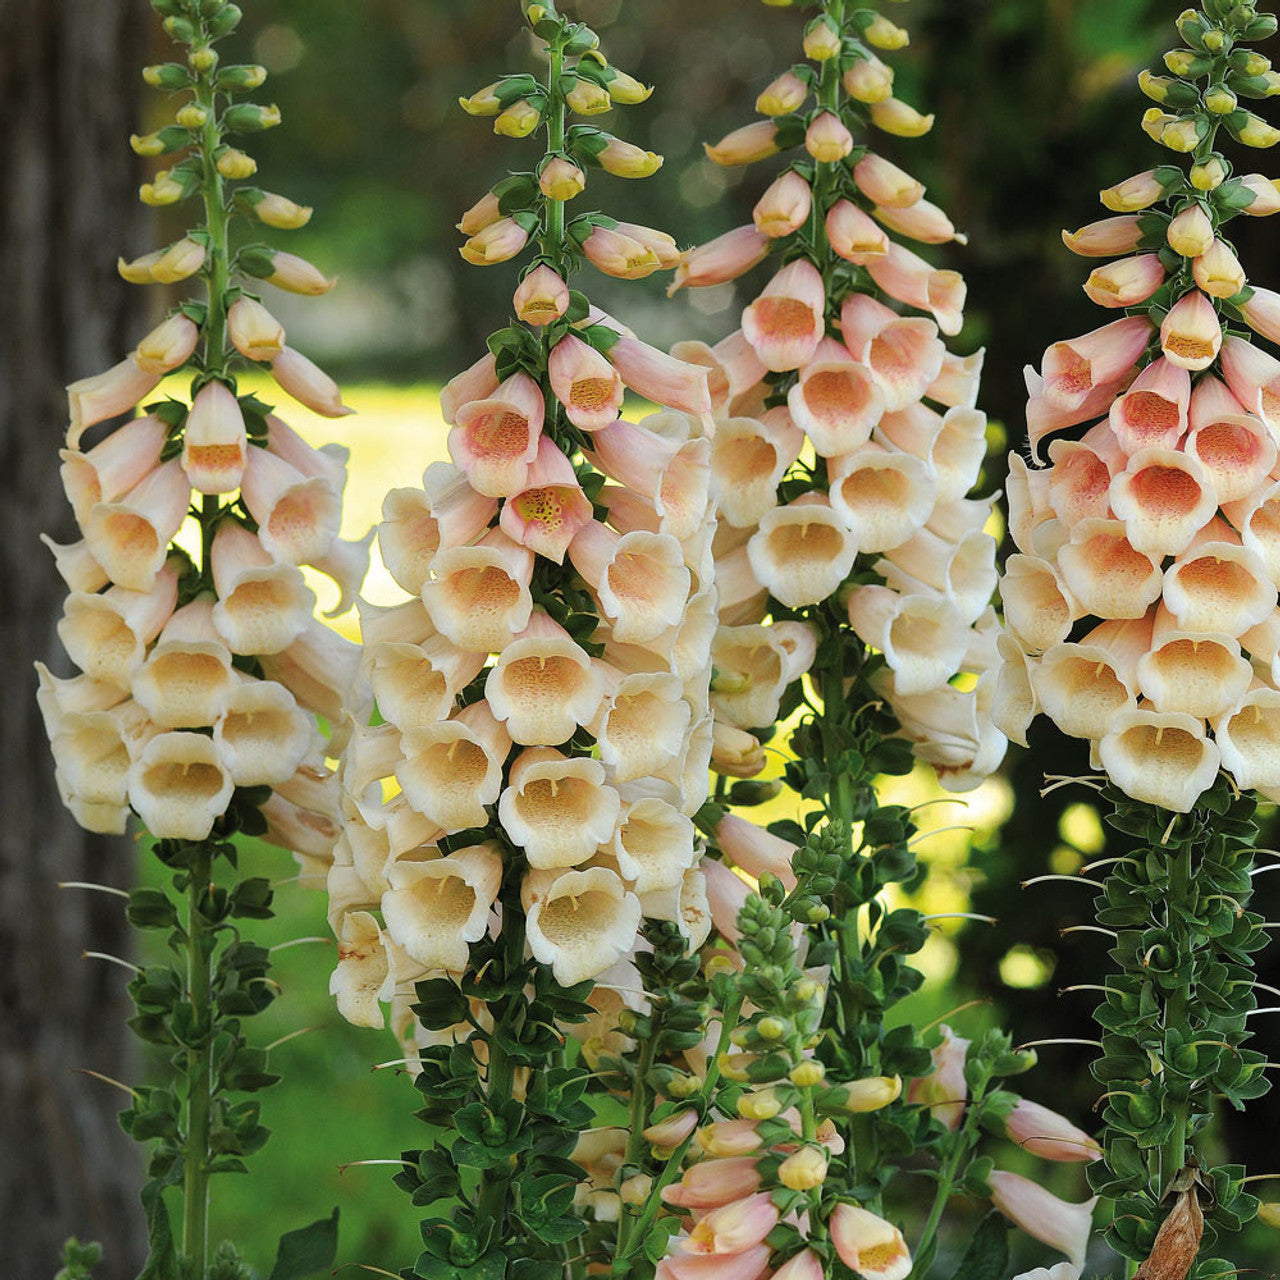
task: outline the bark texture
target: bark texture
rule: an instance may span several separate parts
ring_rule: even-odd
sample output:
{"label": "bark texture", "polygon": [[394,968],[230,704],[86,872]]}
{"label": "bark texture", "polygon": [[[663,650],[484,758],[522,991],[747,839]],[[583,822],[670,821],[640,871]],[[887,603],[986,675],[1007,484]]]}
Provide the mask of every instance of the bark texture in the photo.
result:
{"label": "bark texture", "polygon": [[34,698],[33,659],[42,658],[57,674],[71,673],[53,630],[66,592],[37,536],[46,530],[63,542],[78,538],[59,482],[57,451],[66,421],[64,383],[119,361],[139,335],[140,291],[123,284],[114,271],[115,255],[135,248],[141,221],[135,196],[138,176],[126,139],[136,128],[138,72],[144,50],[145,0],[0,0],[0,418],[0,660],[7,684],[0,724],[0,1117],[0,1223],[6,1224],[3,1273],[14,1280],[48,1280],[58,1268],[61,1242],[68,1235],[101,1241],[107,1253],[100,1280],[136,1276],[140,1261],[139,1158],[115,1121],[125,1095],[73,1069],[82,1067],[127,1080],[130,1074],[124,973],[118,966],[80,958],[85,948],[119,955],[128,945],[119,897],[55,888],[59,880],[86,880],[128,887],[134,874],[131,843],[82,833],[60,804]]}

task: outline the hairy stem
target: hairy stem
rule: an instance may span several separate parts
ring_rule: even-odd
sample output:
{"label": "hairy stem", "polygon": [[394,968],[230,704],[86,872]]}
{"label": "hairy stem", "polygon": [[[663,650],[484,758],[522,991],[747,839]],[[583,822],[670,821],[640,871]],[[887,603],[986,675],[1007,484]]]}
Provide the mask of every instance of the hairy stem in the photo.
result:
{"label": "hairy stem", "polygon": [[191,1011],[191,1033],[197,1042],[187,1049],[187,1119],[183,1158],[183,1249],[187,1262],[189,1280],[205,1280],[208,1264],[209,1170],[209,1131],[212,1094],[211,963],[215,940],[204,915],[204,901],[210,893],[212,855],[207,845],[201,845],[189,868],[187,896],[187,993]]}

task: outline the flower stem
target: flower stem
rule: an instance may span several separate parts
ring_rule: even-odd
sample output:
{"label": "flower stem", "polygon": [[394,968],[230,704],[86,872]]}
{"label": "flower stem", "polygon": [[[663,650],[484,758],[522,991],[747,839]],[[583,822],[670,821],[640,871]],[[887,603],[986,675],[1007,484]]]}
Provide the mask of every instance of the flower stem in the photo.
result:
{"label": "flower stem", "polygon": [[211,889],[211,853],[207,845],[200,845],[188,870],[187,907],[187,994],[191,1012],[191,1044],[187,1050],[187,1119],[183,1158],[183,1249],[187,1262],[189,1280],[204,1280],[208,1265],[209,1169],[209,1138],[212,1091],[211,960],[215,939],[204,914],[204,902]]}
{"label": "flower stem", "polygon": [[208,290],[208,310],[203,330],[205,343],[204,362],[206,375],[222,381],[227,380],[226,295],[230,281],[229,221],[222,178],[216,166],[216,152],[221,143],[213,69],[199,74],[195,88],[195,102],[208,113],[201,130],[202,192],[208,241],[205,268]]}

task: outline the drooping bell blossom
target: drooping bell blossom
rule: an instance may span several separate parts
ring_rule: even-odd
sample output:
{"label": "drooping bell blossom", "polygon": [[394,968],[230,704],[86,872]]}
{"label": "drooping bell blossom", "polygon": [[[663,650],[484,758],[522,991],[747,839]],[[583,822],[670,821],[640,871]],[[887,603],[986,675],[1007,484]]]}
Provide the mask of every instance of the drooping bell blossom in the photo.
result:
{"label": "drooping bell blossom", "polygon": [[754,207],[753,218],[755,226],[765,236],[775,238],[792,234],[808,220],[812,206],[812,190],[808,182],[795,170],[789,170],[772,183]]}
{"label": "drooping bell blossom", "polygon": [[487,352],[469,367],[452,378],[442,389],[440,395],[440,406],[442,417],[447,425],[455,424],[457,410],[466,403],[487,398],[499,385],[496,369],[496,358],[491,352]]}
{"label": "drooping bell blossom", "polygon": [[1221,753],[1217,743],[1206,738],[1203,721],[1181,713],[1138,710],[1123,710],[1109,719],[1107,732],[1099,741],[1098,754],[1109,777],[1131,797],[1179,813],[1189,813],[1202,793],[1212,784],[1221,764]]}
{"label": "drooping bell blossom", "polygon": [[776,274],[759,297],[744,310],[742,317],[743,333],[768,369],[777,372],[799,368],[811,358],[824,334],[825,290],[821,275],[811,263],[804,259],[797,259]]}
{"label": "drooping bell blossom", "polygon": [[927,1107],[931,1115],[953,1132],[961,1123],[968,1098],[968,1091],[964,1073],[967,1051],[971,1042],[954,1034],[949,1026],[943,1025],[941,1029],[942,1038],[939,1044],[932,1052],[932,1067],[929,1073],[913,1080],[908,1091],[908,1097],[911,1102]]}
{"label": "drooping bell blossom", "polygon": [[541,263],[522,280],[513,297],[513,308],[519,319],[534,327],[542,327],[561,318],[567,311],[570,299],[568,286],[554,270],[545,263]]}
{"label": "drooping bell blossom", "polygon": [[259,526],[259,536],[265,548],[278,562],[294,564],[308,563],[325,556],[336,536],[340,515],[340,501],[332,484],[322,476],[307,477],[295,467],[267,450],[252,447],[248,452],[240,490],[246,507]]}
{"label": "drooping bell blossom", "polygon": [[[644,1129],[643,1136],[652,1146],[662,1149],[670,1149],[676,1147],[693,1133],[698,1126],[699,1116],[697,1110],[688,1109],[674,1113],[665,1119]],[[721,1252],[711,1248],[696,1251],[705,1252]]]}
{"label": "drooping bell blossom", "polygon": [[749,164],[776,154],[778,149],[776,138],[778,127],[770,118],[744,126],[731,132],[714,145],[704,143],[704,149],[708,158],[717,164],[728,167]]}
{"label": "drooping bell blossom", "polygon": [[1144,254],[1120,259],[1093,270],[1083,286],[1084,292],[1096,304],[1111,309],[1131,307],[1146,300],[1160,287],[1165,277],[1165,270],[1157,254]]}
{"label": "drooping bell blossom", "polygon": [[227,313],[228,335],[233,345],[240,354],[255,362],[272,362],[283,351],[285,344],[285,329],[260,302],[243,295],[232,304]]}
{"label": "drooping bell blossom", "polygon": [[620,800],[617,791],[605,784],[605,767],[597,760],[567,757],[550,747],[532,747],[522,752],[511,765],[508,784],[499,801],[498,817],[510,839],[525,850],[530,866],[536,869],[568,868],[586,861],[613,837],[620,813]]}
{"label": "drooping bell blossom", "polygon": [[1057,1113],[1035,1102],[1020,1098],[1004,1120],[1004,1131],[1009,1138],[1033,1154],[1045,1159],[1063,1162],[1090,1162],[1101,1158],[1101,1148],[1095,1140]]}
{"label": "drooping bell blossom", "polygon": [[923,196],[925,189],[924,185],[891,162],[869,151],[854,167],[853,174],[859,190],[876,206],[904,209],[914,204]]}
{"label": "drooping bell blossom", "polygon": [[595,431],[614,421],[619,415],[624,392],[623,380],[608,359],[593,347],[573,334],[567,334],[558,341],[549,358],[549,377],[553,391],[562,404],[571,422],[584,431]]}
{"label": "drooping bell blossom", "polygon": [[150,332],[140,341],[133,354],[133,358],[139,367],[147,373],[165,374],[185,364],[194,351],[201,331],[187,316],[179,313],[171,316]]}
{"label": "drooping bell blossom", "polygon": [[941,244],[953,241],[962,244],[967,244],[967,236],[957,232],[954,224],[941,208],[922,198],[906,209],[887,207],[877,207],[874,211],[875,218],[891,230],[921,243]]}
{"label": "drooping bell blossom", "polygon": [[1199,288],[1210,297],[1227,299],[1236,296],[1246,287],[1247,281],[1244,270],[1233,250],[1219,238],[1207,251],[1193,262],[1193,276]]}
{"label": "drooping bell blossom", "polygon": [[760,263],[769,254],[770,238],[754,224],[729,231],[704,244],[683,253],[668,291],[669,296],[684,287],[707,287],[727,283],[738,278]]}
{"label": "drooping bell blossom", "polygon": [[535,381],[524,372],[516,372],[497,388],[489,398],[465,404],[458,409],[448,440],[450,455],[476,491],[488,497],[508,496],[524,487],[530,466],[536,458],[543,425],[545,410],[542,392]]}
{"label": "drooping bell blossom", "polygon": [[1210,300],[1198,289],[1192,289],[1174,304],[1165,317],[1160,327],[1160,345],[1166,359],[1182,368],[1195,372],[1208,368],[1218,356],[1223,336],[1218,314]]}
{"label": "drooping bell blossom", "polygon": [[817,452],[824,457],[847,455],[866,443],[885,412],[884,394],[871,370],[844,347],[830,339],[823,339],[814,349],[811,357],[801,370],[799,379],[788,394],[787,405],[794,425],[805,433]]}
{"label": "drooping bell blossom", "polygon": [[1193,456],[1204,467],[1219,501],[1223,506],[1257,491],[1276,464],[1276,442],[1264,423],[1246,412],[1225,384],[1212,375],[1204,375],[1197,382],[1191,398],[1189,415],[1190,429],[1185,445],[1188,455]]}
{"label": "drooping bell blossom", "polygon": [[[603,973],[632,948],[643,915],[640,902],[616,873],[602,866],[584,870],[533,872],[526,877],[525,898],[529,950],[538,962],[549,965],[560,986],[570,986]],[[528,883],[535,877],[545,877],[549,883],[536,889]]]}
{"label": "drooping bell blossom", "polygon": [[859,547],[824,495],[807,494],[768,513],[748,543],[747,556],[757,579],[772,595],[789,608],[798,608],[827,599],[851,572]]}
{"label": "drooping bell blossom", "polygon": [[128,770],[128,799],[153,837],[200,841],[208,837],[215,820],[225,812],[235,784],[214,740],[202,734],[190,732],[166,732],[151,738]]}
{"label": "drooping bell blossom", "polygon": [[629,235],[597,225],[581,245],[586,258],[604,274],[623,279],[642,279],[661,268],[662,263],[652,248]]}
{"label": "drooping bell blossom", "polygon": [[651,176],[663,165],[663,157],[626,141],[613,137],[608,137],[605,147],[594,158],[596,163],[607,172],[615,176],[632,179],[641,179]]}
{"label": "drooping bell blossom", "polygon": [[485,266],[507,261],[519,254],[528,243],[529,232],[513,218],[503,217],[485,227],[469,238],[459,251],[462,257],[472,265]]}
{"label": "drooping bell blossom", "polygon": [[601,612],[612,624],[614,638],[623,643],[641,643],[655,639],[664,629],[675,625],[683,616],[692,581],[679,542],[670,535],[636,530],[620,536],[605,526],[591,520],[583,525],[569,545],[569,557],[600,603]]}
{"label": "drooping bell blossom", "polygon": [[182,456],[182,467],[192,487],[199,493],[218,494],[238,489],[243,479],[249,445],[243,415],[235,395],[221,382],[209,382],[196,394],[185,423]]}
{"label": "drooping bell blossom", "polygon": [[[563,202],[573,199],[585,189],[586,181],[582,170],[571,161],[563,157],[556,156],[549,159],[539,172],[538,178],[539,188],[548,199]],[[467,234],[465,227],[461,229]]]}
{"label": "drooping bell blossom", "polygon": [[161,452],[168,435],[168,428],[160,419],[149,415],[124,424],[87,452],[68,449],[60,451],[62,462],[60,472],[66,494],[79,524],[83,527],[95,503],[114,501],[126,493],[159,465]]}
{"label": "drooping bell blossom", "polygon": [[286,345],[270,364],[272,375],[281,388],[301,404],[324,417],[335,418],[355,412],[342,403],[341,392],[336,382],[305,356]]}
{"label": "drooping bell blossom", "polygon": [[988,1178],[994,1206],[1012,1222],[1034,1238],[1066,1255],[1072,1266],[1079,1268],[1083,1267],[1092,1225],[1092,1214],[1097,1202],[1097,1197],[1082,1203],[1071,1203],[1061,1200],[1031,1180],[1012,1173],[996,1170]]}
{"label": "drooping bell blossom", "polygon": [[1067,248],[1078,255],[1090,257],[1112,257],[1131,253],[1138,248],[1143,237],[1139,219],[1135,214],[1104,219],[1089,224],[1074,232],[1063,231],[1062,238]]}
{"label": "drooping bell blossom", "polygon": [[66,440],[68,448],[77,449],[84,430],[97,423],[119,415],[133,408],[159,384],[163,374],[144,370],[132,355],[105,372],[79,380],[68,386],[69,422]]}
{"label": "drooping bell blossom", "polygon": [[805,134],[805,150],[820,163],[836,164],[853,150],[853,136],[837,115],[829,111],[823,111],[813,118]]}
{"label": "drooping bell blossom", "polygon": [[661,1194],[665,1203],[690,1210],[710,1210],[732,1203],[756,1192],[762,1182],[756,1159],[746,1156],[704,1160],[689,1166],[679,1181],[664,1188]]}
{"label": "drooping bell blossom", "polygon": [[571,462],[548,436],[540,437],[534,462],[529,466],[524,485],[502,504],[499,527],[515,542],[560,564],[578,531],[592,519],[592,505],[583,492]]}
{"label": "drooping bell blossom", "polygon": [[1188,429],[1191,382],[1189,371],[1161,357],[1148,365],[1121,395],[1116,397],[1109,411],[1110,426],[1121,449],[1131,454],[1148,447],[1175,448]]}
{"label": "drooping bell blossom", "polygon": [[1254,287],[1250,298],[1239,306],[1240,314],[1253,330],[1274,343],[1280,341],[1280,293],[1264,288]]}
{"label": "drooping bell blossom", "polygon": [[855,359],[868,367],[883,397],[885,408],[891,412],[902,410],[920,399],[941,373],[946,353],[933,322],[922,318],[903,318],[865,295],[851,294],[841,309],[841,326],[844,343]]}
{"label": "drooping bell blossom", "polygon": [[825,229],[830,248],[839,256],[860,266],[871,256],[883,256],[888,250],[890,241],[883,228],[872,218],[850,200],[840,200],[831,206],[825,217]]}
{"label": "drooping bell blossom", "polygon": [[319,296],[331,290],[336,283],[336,279],[324,276],[312,263],[298,256],[282,251],[275,251],[272,256],[272,273],[266,277],[268,282],[285,291],[305,296]]}
{"label": "drooping bell blossom", "polygon": [[1247,410],[1256,414],[1269,424],[1273,432],[1280,430],[1280,360],[1259,349],[1256,345],[1236,336],[1229,335],[1224,338],[1220,354],[1223,374],[1234,395]]}
{"label": "drooping bell blossom", "polygon": [[231,654],[212,624],[212,600],[202,595],[176,611],[162,629],[156,644],[131,682],[134,696],[154,723],[164,729],[199,728],[215,723],[236,680],[231,665]]}
{"label": "drooping bell blossom", "polygon": [[867,1280],[905,1280],[912,1267],[912,1259],[901,1230],[878,1216],[856,1205],[841,1202],[832,1211],[828,1226],[833,1244],[842,1262]]}
{"label": "drooping bell blossom", "polygon": [[943,333],[949,336],[957,335],[963,326],[963,310],[967,289],[962,276],[954,271],[935,269],[917,255],[898,244],[891,242],[884,256],[870,257],[865,265],[876,284],[892,297],[910,306],[931,313]]}
{"label": "drooping bell blossom", "polygon": [[866,104],[872,104],[883,101],[892,96],[894,73],[892,69],[875,55],[867,53],[853,62],[843,73],[842,82],[845,89],[854,100]]}
{"label": "drooping bell blossom", "polygon": [[227,693],[223,701],[221,714],[214,726],[213,738],[237,786],[278,786],[289,781],[314,747],[317,734],[314,720],[302,710],[287,689],[271,681],[248,680],[238,684]]}
{"label": "drooping bell blossom", "polygon": [[83,524],[87,549],[112,582],[121,587],[144,592],[150,590],[166,561],[170,543],[185,520],[190,502],[190,482],[178,459],[172,459],[148,472],[128,491],[113,501],[99,501],[91,507]]}
{"label": "drooping bell blossom", "polygon": [[1153,326],[1144,316],[1134,316],[1115,321],[1080,337],[1054,344],[1046,351],[1041,371],[1044,380],[1043,395],[1052,404],[1068,409],[1082,405],[1093,391],[1105,387],[1114,388],[1134,366],[1147,346]]}
{"label": "drooping bell blossom", "polygon": [[759,1244],[734,1255],[702,1257],[676,1254],[669,1255],[660,1261],[655,1272],[655,1280],[755,1280],[764,1273],[772,1250],[765,1244]]}
{"label": "drooping bell blossom", "polygon": [[534,566],[534,552],[513,542],[501,529],[492,529],[476,544],[444,548],[431,560],[430,577],[421,588],[422,601],[435,627],[456,646],[472,652],[499,652],[511,638],[527,627],[533,605],[530,587]]}

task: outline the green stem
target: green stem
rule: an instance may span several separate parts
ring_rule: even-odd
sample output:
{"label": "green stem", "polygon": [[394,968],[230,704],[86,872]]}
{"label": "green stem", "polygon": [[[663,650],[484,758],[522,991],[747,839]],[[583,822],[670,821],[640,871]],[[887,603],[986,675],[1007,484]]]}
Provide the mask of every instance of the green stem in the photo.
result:
{"label": "green stem", "polygon": [[[1175,1125],[1161,1149],[1160,1185],[1151,1189],[1158,1201],[1171,1180],[1179,1173],[1186,1163],[1189,1113],[1189,1100],[1184,1097],[1169,1102]],[[1185,936],[1185,927],[1177,917],[1177,910],[1192,906],[1188,900],[1193,890],[1192,851],[1190,842],[1184,842],[1169,865],[1169,895],[1166,914],[1168,928],[1181,941]],[[1190,993],[1188,986],[1184,984],[1170,994],[1165,1008],[1164,1026],[1182,1029],[1188,1024]]]}
{"label": "green stem", "polygon": [[201,846],[188,871],[187,980],[192,1032],[197,1044],[187,1049],[187,1119],[183,1159],[183,1249],[188,1268],[188,1280],[204,1280],[208,1266],[209,1169],[209,1134],[212,1093],[211,960],[215,940],[202,909],[212,887],[211,856],[207,845]]}
{"label": "green stem", "polygon": [[[549,155],[563,156],[566,134],[566,106],[560,82],[564,66],[564,51],[557,40],[549,48],[547,135]],[[543,251],[559,274],[564,278],[565,268],[563,247],[565,238],[565,202],[549,199],[546,203],[546,217],[543,241]]]}
{"label": "green stem", "polygon": [[[654,1051],[660,1032],[660,1013],[655,1008],[651,1033],[642,1045],[629,1109],[627,1145],[624,1160],[624,1168],[642,1168],[646,1145],[643,1135],[653,1096],[645,1080],[653,1065]],[[620,1215],[618,1227],[618,1247],[621,1257],[626,1255],[632,1231],[633,1219],[625,1212]]]}
{"label": "green stem", "polygon": [[205,271],[208,289],[208,311],[204,327],[205,348],[204,357],[206,375],[225,382],[227,378],[228,347],[226,329],[226,297],[230,280],[229,213],[226,204],[222,177],[216,166],[216,152],[221,143],[213,71],[200,73],[195,90],[195,100],[208,114],[201,131],[200,149],[203,173],[202,190],[208,241]]}
{"label": "green stem", "polygon": [[[832,272],[837,263],[826,236],[825,220],[835,189],[835,181],[841,166],[837,164],[818,163],[815,167],[812,240],[818,259],[817,265],[822,272],[828,296],[832,282]],[[841,103],[840,58],[832,58],[822,63],[817,91],[817,101],[820,108],[839,114]],[[825,0],[824,11],[836,24],[843,32],[845,0]]]}

